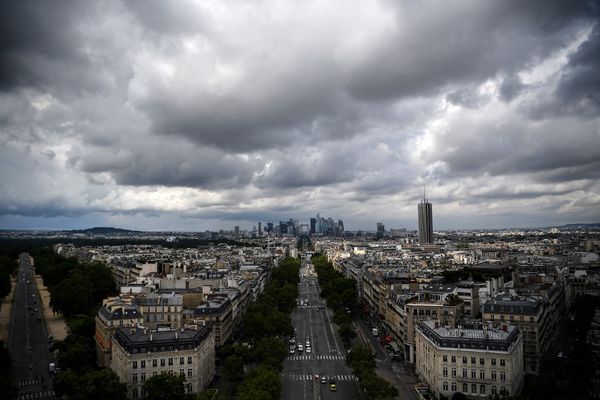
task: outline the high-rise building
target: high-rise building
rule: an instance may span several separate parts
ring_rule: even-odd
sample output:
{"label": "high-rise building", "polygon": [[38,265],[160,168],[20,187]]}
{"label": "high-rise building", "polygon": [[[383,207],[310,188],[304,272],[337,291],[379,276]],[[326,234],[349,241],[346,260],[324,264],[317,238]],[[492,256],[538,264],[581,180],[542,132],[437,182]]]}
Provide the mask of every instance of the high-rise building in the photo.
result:
{"label": "high-rise building", "polygon": [[377,222],[377,230],[376,232],[377,238],[383,238],[385,230],[385,227],[383,223],[381,222]]}
{"label": "high-rise building", "polygon": [[258,235],[261,236],[262,236],[262,226],[261,222],[258,222]]}
{"label": "high-rise building", "polygon": [[235,226],[234,229],[234,234],[235,238],[238,238],[240,233],[240,231],[239,226]]}
{"label": "high-rise building", "polygon": [[432,204],[428,202],[424,192],[424,197],[418,205],[418,227],[419,241],[421,245],[433,243],[433,227],[432,208]]}

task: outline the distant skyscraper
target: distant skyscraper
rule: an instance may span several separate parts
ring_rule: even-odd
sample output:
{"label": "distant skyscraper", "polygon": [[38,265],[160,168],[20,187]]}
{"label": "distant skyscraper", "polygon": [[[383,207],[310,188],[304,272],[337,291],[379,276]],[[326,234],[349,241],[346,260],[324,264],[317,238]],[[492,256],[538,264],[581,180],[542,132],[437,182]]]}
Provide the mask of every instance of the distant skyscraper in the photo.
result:
{"label": "distant skyscraper", "polygon": [[237,239],[239,237],[240,231],[239,226],[235,226],[234,229],[234,234]]}
{"label": "distant skyscraper", "polygon": [[385,230],[385,227],[383,223],[382,222],[378,222],[377,225],[377,230],[376,232],[377,238],[383,238]]}
{"label": "distant skyscraper", "polygon": [[419,242],[421,245],[433,243],[433,227],[432,208],[432,204],[428,202],[424,192],[423,198],[418,205],[418,226]]}
{"label": "distant skyscraper", "polygon": [[262,223],[260,222],[258,222],[258,235],[261,236],[262,236]]}

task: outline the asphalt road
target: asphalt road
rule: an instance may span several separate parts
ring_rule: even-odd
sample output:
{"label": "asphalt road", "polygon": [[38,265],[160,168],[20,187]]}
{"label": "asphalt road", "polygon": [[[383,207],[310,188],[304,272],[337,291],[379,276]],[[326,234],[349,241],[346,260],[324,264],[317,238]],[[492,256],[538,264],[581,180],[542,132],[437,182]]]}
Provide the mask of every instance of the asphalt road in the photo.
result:
{"label": "asphalt road", "polygon": [[42,312],[40,308],[41,301],[37,292],[34,279],[33,269],[30,264],[28,254],[21,254],[20,258],[11,318],[8,346],[13,360],[12,369],[13,380],[18,390],[18,399],[53,399],[54,395],[49,379],[48,366],[51,359],[47,332],[44,324]]}
{"label": "asphalt road", "polygon": [[[296,331],[296,342],[303,345],[306,350],[306,339],[310,341],[312,353],[296,351],[285,360],[282,375],[283,386],[282,399],[286,400],[351,399],[360,399],[358,381],[345,364],[345,352],[340,337],[322,298],[320,298],[317,277],[310,264],[303,264],[301,271],[302,278],[299,287],[299,299],[303,301],[308,300],[308,304],[299,305],[292,315],[292,322]],[[329,381],[332,377],[335,381],[336,391],[331,391]],[[321,375],[327,376],[327,383],[321,383]]]}

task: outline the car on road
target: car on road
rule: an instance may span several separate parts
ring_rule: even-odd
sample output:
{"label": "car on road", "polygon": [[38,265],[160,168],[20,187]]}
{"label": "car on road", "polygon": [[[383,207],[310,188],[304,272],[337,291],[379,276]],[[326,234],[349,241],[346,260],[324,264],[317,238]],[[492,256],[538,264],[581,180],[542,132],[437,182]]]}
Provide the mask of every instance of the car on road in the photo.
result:
{"label": "car on road", "polygon": [[289,354],[295,354],[295,349],[292,347],[290,347],[289,352]]}
{"label": "car on road", "polygon": [[321,381],[320,379],[321,384],[325,384],[327,383],[327,379],[326,376],[322,375],[324,376],[321,376]]}
{"label": "car on road", "polygon": [[308,346],[306,348],[306,353],[309,354],[312,352],[311,348],[312,347]]}
{"label": "car on road", "polygon": [[304,350],[303,345],[299,344],[297,347],[298,352],[302,352]]}
{"label": "car on road", "polygon": [[336,384],[330,384],[330,391],[331,391],[335,392],[337,389]]}

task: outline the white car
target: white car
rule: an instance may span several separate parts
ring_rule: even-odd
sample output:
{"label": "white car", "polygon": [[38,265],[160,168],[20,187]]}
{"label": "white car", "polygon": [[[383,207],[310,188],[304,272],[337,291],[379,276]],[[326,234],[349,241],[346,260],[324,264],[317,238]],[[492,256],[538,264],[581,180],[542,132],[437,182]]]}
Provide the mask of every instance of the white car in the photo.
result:
{"label": "white car", "polygon": [[297,347],[298,352],[302,352],[304,349],[303,345],[299,344]]}
{"label": "white car", "polygon": [[306,353],[309,354],[310,354],[312,350],[311,351],[311,347],[307,346],[306,349]]}

